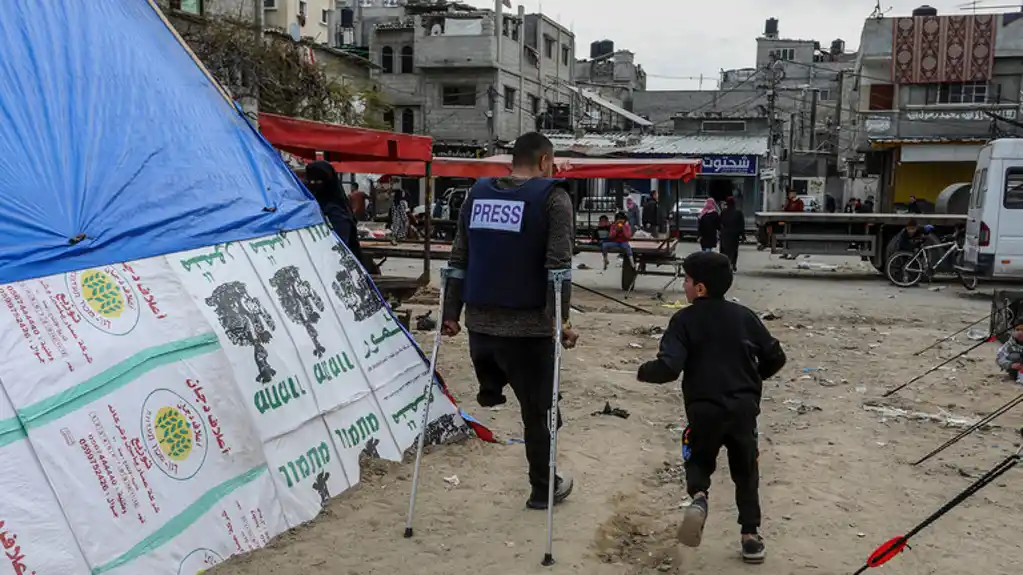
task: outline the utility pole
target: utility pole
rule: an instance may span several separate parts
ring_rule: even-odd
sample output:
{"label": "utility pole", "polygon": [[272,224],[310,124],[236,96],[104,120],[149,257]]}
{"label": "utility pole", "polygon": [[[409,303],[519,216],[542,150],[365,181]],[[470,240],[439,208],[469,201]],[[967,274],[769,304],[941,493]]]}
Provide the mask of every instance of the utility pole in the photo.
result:
{"label": "utility pole", "polygon": [[817,107],[819,95],[819,90],[816,88],[812,88],[811,91],[810,126],[809,141],[809,149],[812,153],[816,151],[816,125]]}
{"label": "utility pole", "polygon": [[[258,71],[249,78],[242,78],[242,85],[246,82],[252,85],[248,86],[250,95],[246,98],[240,98],[240,104],[244,114],[252,125],[258,130],[259,128],[259,98],[260,96]],[[253,32],[257,43],[263,42],[264,18],[264,4],[262,0],[252,0],[253,16]]]}
{"label": "utility pole", "polygon": [[776,132],[776,114],[777,94],[776,90],[778,81],[775,66],[777,62],[773,58],[766,68],[767,84],[768,118],[769,128],[768,151],[768,164],[774,171],[774,176],[764,193],[762,194],[761,207],[763,211],[769,211],[769,195],[777,192],[780,182],[781,172],[780,168],[781,164],[780,156],[777,152],[776,140],[778,139]]}

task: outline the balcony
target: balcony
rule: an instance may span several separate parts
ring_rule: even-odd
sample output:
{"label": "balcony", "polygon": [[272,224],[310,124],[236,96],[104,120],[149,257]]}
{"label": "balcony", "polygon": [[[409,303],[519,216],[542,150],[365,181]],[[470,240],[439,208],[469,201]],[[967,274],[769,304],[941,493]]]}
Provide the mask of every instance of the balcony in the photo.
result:
{"label": "balcony", "polygon": [[449,36],[440,35],[417,38],[416,45],[415,64],[416,68],[492,68],[497,66],[496,36],[490,35],[455,35]]}
{"label": "balcony", "polygon": [[884,141],[987,140],[991,138],[991,118],[987,112],[1015,121],[1019,115],[1018,105],[971,105],[955,104],[912,107],[907,107],[897,111],[875,111],[861,112],[862,130],[868,141]]}

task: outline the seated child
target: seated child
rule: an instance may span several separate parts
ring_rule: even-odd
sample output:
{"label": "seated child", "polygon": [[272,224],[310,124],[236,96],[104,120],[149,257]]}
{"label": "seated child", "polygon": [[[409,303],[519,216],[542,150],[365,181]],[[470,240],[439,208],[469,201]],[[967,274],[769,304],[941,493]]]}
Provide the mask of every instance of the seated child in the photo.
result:
{"label": "seated child", "polygon": [[[620,212],[616,214],[614,223],[610,225],[608,238],[601,243],[601,249],[603,256],[604,269],[608,269],[608,251],[615,248],[622,250],[631,263],[633,257],[633,253],[629,241],[632,236],[632,231],[625,213]],[[601,216],[602,221],[606,216]]]}
{"label": "seated child", "polygon": [[599,219],[597,228],[592,231],[591,240],[594,245],[601,246],[610,236],[611,223],[607,215],[601,215]]}
{"label": "seated child", "polygon": [[1023,369],[1023,321],[1020,321],[1015,327],[1009,339],[998,351],[996,357],[996,362],[1001,369],[1007,372],[1010,377],[1019,382],[1020,374],[1020,370]]}
{"label": "seated child", "polygon": [[721,447],[727,448],[730,475],[734,484],[741,536],[741,556],[746,563],[763,563],[766,547],[759,534],[760,514],[757,424],[764,380],[773,376],[786,364],[786,357],[779,343],[750,309],[724,298],[734,279],[730,260],[723,254],[712,252],[695,252],[686,257],[682,264],[685,273],[684,290],[690,305],[673,315],[661,340],[657,359],[640,365],[637,375],[639,381],[660,384],[674,382],[682,375],[683,401],[688,424],[683,436],[683,455],[687,491],[692,499],[678,532],[679,542],[693,548],[700,544],[708,510],[709,489]]}

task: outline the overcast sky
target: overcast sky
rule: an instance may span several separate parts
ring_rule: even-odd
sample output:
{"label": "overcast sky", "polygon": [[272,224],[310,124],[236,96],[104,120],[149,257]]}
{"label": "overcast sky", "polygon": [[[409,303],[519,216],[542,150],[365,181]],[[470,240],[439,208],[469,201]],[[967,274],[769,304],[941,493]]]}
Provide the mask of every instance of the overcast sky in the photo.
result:
{"label": "overcast sky", "polygon": [[[850,52],[858,46],[862,23],[873,11],[876,0],[544,0],[513,0],[514,12],[521,3],[528,13],[542,11],[575,31],[578,55],[588,57],[590,42],[606,38],[614,40],[616,49],[628,49],[636,54],[636,61],[648,72],[648,90],[699,89],[699,81],[679,78],[706,76],[702,89],[714,89],[721,69],[754,67],[756,51],[756,37],[763,32],[765,19],[778,18],[780,35],[785,38],[817,40],[826,48],[836,38],[844,39]],[[936,7],[940,14],[967,14],[958,7],[970,0],[884,0],[882,6],[891,9],[889,16],[909,15],[914,8],[926,3]],[[1020,3],[1015,0],[983,0],[980,5],[1001,6]],[[473,6],[494,8],[493,0],[467,0]]]}

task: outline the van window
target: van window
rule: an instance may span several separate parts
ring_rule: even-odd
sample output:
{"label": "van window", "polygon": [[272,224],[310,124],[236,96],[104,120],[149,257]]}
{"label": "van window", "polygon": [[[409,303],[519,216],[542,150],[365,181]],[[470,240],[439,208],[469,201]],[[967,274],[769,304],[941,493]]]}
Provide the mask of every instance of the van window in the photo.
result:
{"label": "van window", "polygon": [[971,187],[970,207],[975,208],[982,208],[984,204],[984,197],[986,193],[988,168],[976,171],[974,180]]}
{"label": "van window", "polygon": [[1023,209],[1023,168],[1011,168],[1006,171],[1006,181],[1003,202],[1004,207],[1008,209]]}

